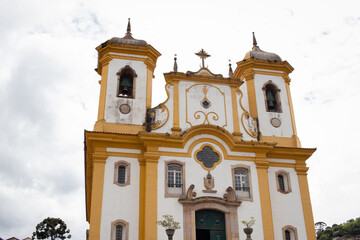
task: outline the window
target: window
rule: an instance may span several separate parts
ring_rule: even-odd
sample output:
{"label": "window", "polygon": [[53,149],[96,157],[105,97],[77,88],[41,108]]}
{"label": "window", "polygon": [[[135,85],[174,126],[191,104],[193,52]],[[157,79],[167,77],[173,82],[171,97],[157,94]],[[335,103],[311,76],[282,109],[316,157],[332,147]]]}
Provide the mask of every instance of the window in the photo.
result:
{"label": "window", "polygon": [[291,192],[290,177],[288,172],[281,170],[279,171],[277,171],[275,175],[276,175],[277,189],[279,192],[283,193],[287,193]]}
{"label": "window", "polygon": [[127,222],[123,220],[117,220],[113,222],[112,221],[111,234],[111,240],[128,240],[128,232],[129,226]]}
{"label": "window", "polygon": [[297,231],[295,227],[288,225],[282,228],[283,240],[298,240],[297,233]]}
{"label": "window", "polygon": [[184,163],[176,161],[172,161],[170,162],[166,162],[166,186],[165,197],[173,197],[171,196],[177,197],[181,196],[184,192]]}
{"label": "window", "polygon": [[118,225],[116,226],[115,239],[118,240],[122,240],[123,238],[123,227],[122,225]]}
{"label": "window", "polygon": [[265,101],[266,111],[269,112],[277,112],[281,113],[282,111],[281,107],[280,94],[280,90],[271,80],[265,84],[263,88],[264,93],[265,97]]}
{"label": "window", "polygon": [[285,191],[284,179],[283,175],[279,174],[281,175],[278,175],[278,178],[279,188],[281,191]]}
{"label": "window", "polygon": [[117,161],[114,166],[114,184],[116,184],[120,186],[125,186],[129,184],[130,184],[130,163],[129,163],[125,161]]}
{"label": "window", "polygon": [[289,230],[285,230],[285,240],[291,240],[291,238]]}
{"label": "window", "polygon": [[237,167],[233,167],[232,171],[233,179],[233,183],[234,189],[238,198],[245,200],[251,200],[252,196],[251,195],[250,180],[249,171],[250,173],[249,167],[245,166],[235,166]]}
{"label": "window", "polygon": [[127,65],[116,74],[119,76],[119,83],[117,96],[119,97],[128,98],[134,98],[134,79],[138,76],[134,73],[136,72],[129,66]]}

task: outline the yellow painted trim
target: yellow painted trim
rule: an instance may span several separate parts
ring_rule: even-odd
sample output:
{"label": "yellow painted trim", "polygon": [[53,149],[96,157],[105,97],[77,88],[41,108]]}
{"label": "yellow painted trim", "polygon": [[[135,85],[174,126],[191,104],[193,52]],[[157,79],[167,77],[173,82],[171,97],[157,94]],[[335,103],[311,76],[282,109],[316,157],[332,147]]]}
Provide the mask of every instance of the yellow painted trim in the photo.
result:
{"label": "yellow painted trim", "polygon": [[[98,51],[98,67],[97,72],[102,76],[102,65],[108,63],[110,55],[115,58],[121,58],[137,60],[141,59],[147,66],[147,67],[153,71],[156,65],[157,58],[161,55],[157,50],[150,45],[144,46],[121,44],[113,43],[109,40],[95,49]],[[136,55],[140,57],[128,56],[123,56],[110,53],[118,53],[123,54]]]}
{"label": "yellow painted trim", "polygon": [[107,152],[107,155],[110,156],[120,157],[135,158],[141,158],[142,156],[142,154],[130,153],[114,152]]}
{"label": "yellow painted trim", "polygon": [[[287,75],[291,73],[294,69],[287,61],[277,62],[269,62],[264,60],[252,59],[245,59],[247,60],[237,62],[237,67],[234,72],[234,77],[239,78],[241,78],[245,71],[247,71],[250,69],[262,69],[263,72],[264,71],[268,70],[279,71],[286,73]],[[262,70],[257,70],[257,71],[261,71]]]}
{"label": "yellow painted trim", "polygon": [[144,222],[144,240],[157,240],[157,209],[158,205],[157,198],[158,174],[158,160],[160,156],[157,150],[159,146],[147,146],[148,151],[144,153],[145,169],[145,181],[144,185],[145,187],[145,191],[144,198],[139,201],[144,201],[144,220],[140,219],[140,222]]}
{"label": "yellow painted trim", "polygon": [[235,86],[231,86],[231,95],[232,103],[233,121],[234,130],[233,135],[236,136],[240,136],[240,141],[241,139],[242,134],[240,131],[239,116],[238,111],[237,96],[236,98],[237,89],[239,89]]}
{"label": "yellow painted trim", "polygon": [[144,159],[139,159],[140,170],[139,191],[139,236],[139,240],[145,239],[145,203],[144,198],[145,200],[146,179],[146,167]]}
{"label": "yellow painted trim", "polygon": [[179,83],[180,82],[176,81],[174,82],[173,83],[173,120],[173,128],[171,129],[174,133],[175,135],[179,135],[181,130],[180,128],[179,121]]}
{"label": "yellow painted trim", "polygon": [[262,152],[261,154],[257,154],[257,158],[255,162],[256,164],[258,179],[260,198],[262,217],[264,239],[269,240],[274,240],[274,232],[271,203],[269,185],[268,178],[268,174],[267,170],[269,166],[269,163],[264,156]]}
{"label": "yellow painted trim", "polygon": [[288,81],[285,81],[285,83],[287,95],[289,106],[291,118],[292,127],[293,129],[293,134],[297,141],[296,147],[301,147],[300,141],[298,139],[297,135],[297,131],[295,121],[294,111],[293,106],[291,95],[289,83]]}
{"label": "yellow painted trim", "polygon": [[254,118],[258,118],[257,105],[256,92],[255,87],[254,76],[254,72],[252,71],[245,75],[245,80],[247,88],[248,101],[249,105],[249,109],[250,115],[254,117]]}
{"label": "yellow painted trim", "polygon": [[102,212],[103,187],[104,183],[105,165],[107,156],[104,154],[106,149],[102,148],[99,152],[95,152],[93,155],[93,173],[91,199],[91,207],[89,219],[89,240],[96,240],[100,239],[101,216]]}
{"label": "yellow painted trim", "polygon": [[137,61],[141,61],[145,63],[145,62],[147,59],[147,57],[140,57],[126,56],[114,54],[109,53],[109,56],[114,59],[114,58],[119,59],[130,60]]}
{"label": "yellow painted trim", "polygon": [[149,109],[151,108],[152,100],[152,84],[153,72],[149,69],[147,69],[147,77],[146,94],[147,94],[146,97],[146,108]]}
{"label": "yellow painted trim", "polygon": [[[117,133],[132,134],[136,134],[141,131],[145,131],[145,126],[139,125],[122,124],[116,123],[108,123],[104,120],[102,121],[98,121],[95,125],[94,130],[97,131],[102,131],[112,133]],[[99,124],[101,124],[101,127],[99,127]]]}
{"label": "yellow painted trim", "polygon": [[[201,146],[194,154],[194,157],[195,161],[201,165],[201,167],[207,171],[210,171],[216,168],[216,166],[220,164],[222,161],[222,154],[213,147],[212,145],[206,143],[202,145]],[[197,153],[201,151],[202,151],[205,146],[208,146],[215,152],[219,155],[219,161],[215,163],[214,162],[214,166],[210,168],[205,167],[203,163],[203,162],[200,161],[197,157]]]}
{"label": "yellow painted trim", "polygon": [[100,91],[99,103],[98,116],[98,121],[104,119],[105,109],[106,94],[107,86],[108,72],[109,64],[107,64],[103,66],[102,73]]}
{"label": "yellow painted trim", "polygon": [[266,136],[260,135],[260,141],[268,142],[272,143],[276,143],[278,145],[276,146],[293,147],[299,147],[293,137],[287,138],[289,137],[280,137]]}
{"label": "yellow painted trim", "polygon": [[163,110],[161,111],[165,111],[167,112],[167,116],[165,121],[161,123],[159,120],[153,125],[152,124],[152,129],[158,129],[165,125],[167,123],[170,116],[170,112],[167,107],[166,104],[168,101],[170,97],[169,89],[167,89],[171,87],[169,86],[173,86],[173,83],[167,83],[165,86],[165,90],[167,95],[167,99],[162,103],[158,105],[160,106],[157,106]]}
{"label": "yellow painted trim", "polygon": [[306,172],[307,171],[297,170],[298,179],[300,191],[302,205],[306,231],[307,237],[308,240],[316,240],[316,235],[315,231],[313,214],[312,209],[309,190]]}
{"label": "yellow painted trim", "polygon": [[241,86],[243,83],[243,81],[237,78],[228,78],[209,76],[199,75],[187,74],[179,72],[171,72],[167,73],[164,73],[165,80],[167,83],[170,82],[180,81],[180,80],[184,82],[193,82],[201,84],[215,84],[228,85],[232,85]]}

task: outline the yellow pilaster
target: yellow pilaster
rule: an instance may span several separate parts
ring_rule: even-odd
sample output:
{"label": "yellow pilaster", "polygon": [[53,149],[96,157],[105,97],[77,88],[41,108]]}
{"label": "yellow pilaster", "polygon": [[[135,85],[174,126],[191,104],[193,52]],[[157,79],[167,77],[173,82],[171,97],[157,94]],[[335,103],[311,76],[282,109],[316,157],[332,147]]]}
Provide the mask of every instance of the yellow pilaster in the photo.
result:
{"label": "yellow pilaster", "polygon": [[264,153],[256,153],[256,158],[255,162],[257,170],[259,188],[260,198],[262,217],[263,231],[264,235],[264,239],[269,240],[274,240],[274,234],[273,223],[271,203],[269,185],[268,178],[268,174],[267,170],[269,166],[269,162],[267,161]]}
{"label": "yellow pilaster", "polygon": [[157,148],[151,149],[151,151],[148,146],[148,150],[144,154],[144,158],[142,163],[140,163],[140,208],[139,231],[139,239],[144,240],[157,240],[157,178],[157,174],[158,160],[160,156],[157,152]]}
{"label": "yellow pilaster", "polygon": [[247,88],[248,101],[249,105],[249,111],[251,116],[255,118],[259,117],[258,116],[257,106],[257,102],[256,95],[254,78],[255,72],[252,70],[246,70],[244,74],[245,79]]}
{"label": "yellow pilaster", "polygon": [[294,111],[293,106],[290,89],[290,78],[287,76],[283,76],[285,83],[287,95],[289,105],[291,120],[293,131],[293,140],[296,147],[301,147],[301,144],[299,139],[298,139],[296,126],[295,121]]}
{"label": "yellow pilaster", "polygon": [[143,158],[141,158],[140,160],[139,158],[140,172],[139,192],[139,240],[143,240],[145,237],[144,227],[145,225],[145,193],[146,173],[146,166],[145,162]]}
{"label": "yellow pilaster", "polygon": [[181,129],[179,123],[179,83],[178,81],[174,81],[173,86],[174,86],[173,95],[173,128],[171,129],[173,132],[173,134],[177,136],[180,135]]}
{"label": "yellow pilaster", "polygon": [[303,212],[305,223],[306,232],[307,236],[307,240],[315,240],[316,238],[312,208],[311,203],[309,190],[307,178],[307,172],[308,168],[306,167],[296,167],[295,169],[297,173],[301,197]]}
{"label": "yellow pilaster", "polygon": [[106,62],[106,64],[104,64],[102,68],[102,72],[100,84],[101,85],[100,89],[99,106],[98,117],[98,121],[104,119],[105,106],[106,96],[107,84],[108,76],[108,72],[109,62]]}
{"label": "yellow pilaster", "polygon": [[233,134],[235,138],[240,138],[237,140],[241,140],[241,137],[242,135],[240,131],[240,127],[238,109],[238,103],[236,95],[236,92],[238,88],[238,86],[231,86],[232,107],[233,117],[233,122],[234,130]]}
{"label": "yellow pilaster", "polygon": [[146,100],[146,107],[147,109],[151,108],[152,96],[152,84],[153,72],[149,69],[147,69],[147,78],[146,93],[147,91]]}
{"label": "yellow pilaster", "polygon": [[106,158],[107,158],[106,153],[106,148],[96,148],[93,157],[93,172],[92,183],[91,204],[90,219],[89,224],[90,222],[89,233],[89,240],[100,240],[100,232],[101,220],[102,206],[103,192],[104,178]]}

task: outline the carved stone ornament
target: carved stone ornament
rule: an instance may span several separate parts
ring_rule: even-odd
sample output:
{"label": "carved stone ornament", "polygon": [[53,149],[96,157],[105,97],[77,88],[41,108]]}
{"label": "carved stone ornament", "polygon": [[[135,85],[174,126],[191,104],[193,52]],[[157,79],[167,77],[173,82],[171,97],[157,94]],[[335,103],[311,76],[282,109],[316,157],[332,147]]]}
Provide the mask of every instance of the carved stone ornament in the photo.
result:
{"label": "carved stone ornament", "polygon": [[219,204],[225,206],[232,206],[236,207],[240,206],[240,205],[242,201],[237,198],[235,192],[233,188],[229,186],[226,190],[226,192],[223,197],[224,198],[210,196],[206,196],[195,198],[196,196],[196,192],[193,192],[193,191],[195,187],[193,183],[188,189],[186,195],[181,196],[178,201],[183,205],[194,205],[202,203],[210,203]]}
{"label": "carved stone ornament", "polygon": [[280,127],[281,123],[281,120],[278,118],[272,118],[270,121],[270,122],[272,125],[273,126],[277,128]]}
{"label": "carved stone ornament", "polygon": [[120,105],[119,109],[121,113],[126,114],[127,114],[131,111],[131,107],[127,104],[123,104],[121,105]]}
{"label": "carved stone ornament", "polygon": [[204,187],[207,189],[202,191],[204,192],[207,193],[215,193],[218,191],[214,190],[213,191],[214,185],[214,177],[210,174],[210,170],[206,176],[205,178],[204,176]]}
{"label": "carved stone ornament", "polygon": [[193,185],[192,183],[189,187],[185,196],[180,197],[180,199],[190,200],[197,196],[196,192],[193,192],[193,191],[195,187],[194,183]]}

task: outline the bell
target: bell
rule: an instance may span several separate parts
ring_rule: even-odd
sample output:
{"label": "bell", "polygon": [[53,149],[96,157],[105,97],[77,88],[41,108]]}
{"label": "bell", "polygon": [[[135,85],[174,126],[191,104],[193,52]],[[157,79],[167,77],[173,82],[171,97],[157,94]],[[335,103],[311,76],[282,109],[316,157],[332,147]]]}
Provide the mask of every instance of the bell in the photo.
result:
{"label": "bell", "polygon": [[270,110],[274,110],[276,107],[276,99],[272,91],[268,90],[267,89],[266,94],[268,109]]}
{"label": "bell", "polygon": [[127,86],[126,86],[122,89],[121,94],[126,95],[128,95],[129,91]]}

